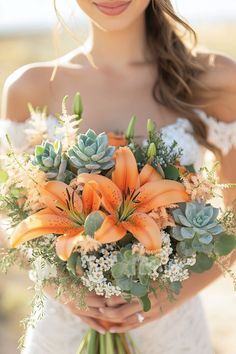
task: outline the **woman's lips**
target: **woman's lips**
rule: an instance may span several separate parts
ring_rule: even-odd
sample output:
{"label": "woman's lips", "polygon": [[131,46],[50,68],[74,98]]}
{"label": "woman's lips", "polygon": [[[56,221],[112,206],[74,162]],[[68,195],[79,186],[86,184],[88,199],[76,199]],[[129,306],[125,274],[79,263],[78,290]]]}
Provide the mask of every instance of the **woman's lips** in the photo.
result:
{"label": "woman's lips", "polygon": [[109,2],[111,3],[106,2],[98,3],[94,3],[99,10],[103,13],[110,16],[115,16],[120,14],[125,11],[131,2],[131,1],[117,1],[113,2]]}

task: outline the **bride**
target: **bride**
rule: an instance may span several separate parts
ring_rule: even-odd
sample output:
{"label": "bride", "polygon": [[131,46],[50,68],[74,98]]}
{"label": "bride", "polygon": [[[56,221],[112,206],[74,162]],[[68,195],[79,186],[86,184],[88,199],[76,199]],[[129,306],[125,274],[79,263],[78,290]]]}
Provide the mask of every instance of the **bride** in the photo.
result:
{"label": "bride", "polygon": [[[55,62],[39,63],[28,65],[16,71],[5,83],[2,108],[2,117],[15,122],[9,124],[15,128],[15,140],[22,144],[23,121],[28,117],[27,103],[31,102],[34,107],[47,105],[49,113],[59,112],[62,99],[67,93],[71,99],[77,90],[81,93],[85,108],[82,130],[92,127],[97,131],[124,131],[130,118],[134,114],[138,115],[137,136],[143,136],[147,118],[153,118],[168,143],[176,139],[184,151],[182,164],[203,164],[203,154],[206,148],[222,155],[221,172],[223,182],[236,181],[235,161],[236,157],[236,63],[227,57],[210,53],[197,53],[187,47],[178,31],[181,27],[193,34],[192,30],[174,11],[170,0],[94,0],[77,0],[78,5],[91,20],[91,33],[87,46],[72,52]],[[209,354],[213,352],[209,338],[201,303],[196,294],[220,275],[219,269],[215,267],[204,274],[195,274],[185,282],[178,298],[173,304],[169,302],[165,294],[152,298],[152,310],[148,313],[143,314],[140,305],[135,301],[129,304],[118,298],[106,300],[93,294],[87,297],[88,311],[80,311],[72,304],[60,304],[53,299],[53,289],[47,289],[46,313],[44,319],[39,322],[34,329],[29,329],[23,354],[74,354],[88,325],[102,333],[104,329],[98,319],[111,320],[114,324],[110,331],[117,332],[131,331],[143,354]],[[236,197],[235,190],[225,194],[225,202],[229,203]],[[54,78],[50,81],[51,73],[58,64]]]}

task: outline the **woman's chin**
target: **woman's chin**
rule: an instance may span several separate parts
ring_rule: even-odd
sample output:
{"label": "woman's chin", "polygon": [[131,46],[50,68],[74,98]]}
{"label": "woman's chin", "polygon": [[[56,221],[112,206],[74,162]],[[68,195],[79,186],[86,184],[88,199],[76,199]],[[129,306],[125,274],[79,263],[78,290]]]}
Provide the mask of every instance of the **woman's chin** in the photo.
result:
{"label": "woman's chin", "polygon": [[[98,0],[94,0],[93,2],[85,2],[85,0],[77,0],[78,3],[81,9],[96,26],[105,31],[111,32],[116,31],[121,31],[126,29],[132,26],[140,18],[144,16],[146,9],[150,2],[150,0],[125,0],[123,1],[119,0],[111,2]],[[114,5],[119,4],[116,6]]]}

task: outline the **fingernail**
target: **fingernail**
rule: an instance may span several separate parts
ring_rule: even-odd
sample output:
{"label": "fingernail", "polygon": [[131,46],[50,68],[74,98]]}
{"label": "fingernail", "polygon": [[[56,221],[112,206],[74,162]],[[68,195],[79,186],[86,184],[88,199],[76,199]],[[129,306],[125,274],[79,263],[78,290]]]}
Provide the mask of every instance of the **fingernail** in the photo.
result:
{"label": "fingernail", "polygon": [[105,331],[101,330],[98,332],[103,335],[105,335]]}
{"label": "fingernail", "polygon": [[115,334],[113,333],[117,333],[116,332],[115,328],[110,328],[109,332]]}
{"label": "fingernail", "polygon": [[103,308],[99,308],[99,312],[103,313],[104,315],[104,309]]}

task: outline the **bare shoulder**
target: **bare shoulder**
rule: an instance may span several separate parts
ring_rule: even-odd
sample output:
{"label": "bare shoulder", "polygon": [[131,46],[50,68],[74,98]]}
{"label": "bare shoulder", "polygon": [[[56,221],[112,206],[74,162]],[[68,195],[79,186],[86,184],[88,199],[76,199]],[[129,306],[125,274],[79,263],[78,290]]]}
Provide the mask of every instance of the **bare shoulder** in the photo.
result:
{"label": "bare shoulder", "polygon": [[202,78],[203,83],[207,85],[213,93],[215,92],[217,93],[215,101],[214,99],[209,106],[209,113],[221,120],[228,122],[235,121],[236,119],[236,61],[229,57],[225,55],[214,53],[199,53],[199,60],[206,65],[207,69]]}
{"label": "bare shoulder", "polygon": [[6,81],[4,86],[2,100],[2,108],[1,117],[5,119],[8,118],[17,121],[23,121],[27,118],[29,114],[27,106],[29,102],[36,106],[45,106],[45,98],[48,96],[49,84],[54,64],[53,62],[48,62],[46,63],[37,63],[26,65],[18,69],[9,76]]}

